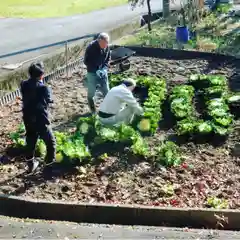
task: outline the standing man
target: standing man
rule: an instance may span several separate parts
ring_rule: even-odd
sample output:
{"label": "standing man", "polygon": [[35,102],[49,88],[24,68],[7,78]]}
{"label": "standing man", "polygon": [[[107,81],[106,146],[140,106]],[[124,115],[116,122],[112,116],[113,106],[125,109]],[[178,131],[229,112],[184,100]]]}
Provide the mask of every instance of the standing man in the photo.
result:
{"label": "standing man", "polygon": [[87,77],[88,99],[88,104],[90,109],[92,113],[96,113],[96,106],[95,108],[94,97],[96,92],[96,88],[98,84],[100,86],[100,90],[104,97],[105,97],[109,90],[108,73],[108,69],[110,58],[110,50],[108,46],[109,42],[110,39],[108,34],[104,33],[100,33],[96,40],[90,43],[86,50],[84,59],[84,63],[87,67]]}
{"label": "standing man", "polygon": [[98,115],[101,123],[107,125],[114,125],[123,123],[127,124],[131,123],[134,117],[134,115],[141,115],[143,114],[143,110],[135,98],[132,93],[136,85],[136,82],[132,79],[125,79],[127,80],[123,80],[122,84],[112,88],[108,93],[101,104],[100,107]]}
{"label": "standing man", "polygon": [[53,102],[51,99],[49,88],[45,86],[43,82],[44,68],[42,63],[32,63],[29,68],[29,74],[30,78],[26,81],[22,81],[20,86],[22,97],[23,104],[22,111],[23,115],[23,119],[26,131],[26,155],[28,162],[29,172],[32,172],[36,170],[39,164],[39,163],[34,157],[35,153],[35,149],[38,138],[40,138],[45,142],[47,149],[46,159],[46,163],[52,163],[55,159],[55,152],[56,146],[55,139],[52,132],[50,127],[50,123],[48,113],[48,108],[49,104]]}

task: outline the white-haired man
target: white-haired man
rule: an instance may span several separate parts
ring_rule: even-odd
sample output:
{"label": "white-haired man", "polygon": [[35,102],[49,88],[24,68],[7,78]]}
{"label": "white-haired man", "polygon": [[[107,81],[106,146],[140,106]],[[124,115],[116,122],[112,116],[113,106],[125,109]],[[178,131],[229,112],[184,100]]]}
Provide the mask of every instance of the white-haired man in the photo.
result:
{"label": "white-haired man", "polygon": [[133,119],[134,115],[141,115],[143,114],[143,110],[133,95],[132,92],[136,86],[136,82],[132,79],[125,79],[127,80],[123,80],[122,84],[112,88],[107,94],[100,106],[98,115],[101,123],[105,125],[115,125],[123,123],[130,124]]}
{"label": "white-haired man", "polygon": [[100,88],[99,90],[100,90],[103,96],[105,97],[109,90],[108,73],[108,69],[110,58],[110,50],[108,46],[110,38],[108,34],[106,33],[100,33],[97,38],[96,40],[92,41],[89,45],[86,50],[84,59],[84,63],[87,67],[87,77],[88,99],[88,104],[90,109],[92,113],[95,113],[96,111],[94,100],[95,92],[96,94],[96,89],[99,84]]}

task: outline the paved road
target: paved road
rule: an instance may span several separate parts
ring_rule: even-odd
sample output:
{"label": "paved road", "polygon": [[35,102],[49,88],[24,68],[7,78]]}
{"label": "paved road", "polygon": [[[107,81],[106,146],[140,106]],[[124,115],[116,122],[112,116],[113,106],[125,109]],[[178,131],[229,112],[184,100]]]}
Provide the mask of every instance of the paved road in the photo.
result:
{"label": "paved road", "polygon": [[240,239],[240,232],[206,230],[184,229],[178,229],[158,227],[127,226],[105,225],[80,224],[65,222],[51,222],[36,220],[30,220],[14,219],[0,216],[0,239],[66,239],[64,240],[73,239],[123,239],[194,239],[220,239],[224,240],[229,239]]}
{"label": "paved road", "polygon": [[[58,18],[32,19],[0,18],[0,30],[1,34],[0,49],[0,55],[29,48],[35,47],[85,35],[102,31],[106,31],[113,28],[118,25],[131,20],[147,12],[147,7],[138,7],[132,11],[130,5],[125,5],[116,7],[105,9],[85,14],[73,16]],[[56,51],[57,47],[17,56],[15,57],[0,59],[0,65],[7,63],[16,63],[47,53]],[[155,11],[162,11],[162,0],[151,0],[152,10]],[[178,0],[170,6],[174,8],[179,6],[180,0]],[[235,9],[239,9],[240,5],[235,5]]]}
{"label": "paved road", "polygon": [[[119,7],[110,8],[92,12],[87,14],[58,18],[34,19],[14,19],[12,18],[0,19],[0,30],[1,34],[0,49],[0,55],[20,50],[39,46],[81,36],[87,34],[108,30],[118,25],[131,20],[139,15],[147,12],[147,7],[138,7],[132,12],[130,5],[117,6]],[[162,10],[162,0],[152,0],[152,11]],[[16,60],[23,59],[22,57],[11,58],[11,63]],[[9,59],[0,59],[0,63],[8,61]],[[43,51],[36,53],[39,54],[45,52]],[[35,56],[37,54],[31,54],[31,56]]]}

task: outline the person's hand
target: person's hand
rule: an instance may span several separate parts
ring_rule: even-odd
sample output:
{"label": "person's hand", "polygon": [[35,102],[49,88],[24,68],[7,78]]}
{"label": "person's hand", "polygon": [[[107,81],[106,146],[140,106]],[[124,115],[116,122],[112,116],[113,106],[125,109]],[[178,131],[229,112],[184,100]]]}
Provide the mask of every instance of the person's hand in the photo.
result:
{"label": "person's hand", "polygon": [[103,77],[101,75],[101,70],[97,70],[96,73],[96,74],[99,78]]}
{"label": "person's hand", "polygon": [[107,75],[107,69],[100,69],[102,70],[97,70],[96,74],[97,74],[98,77],[102,78]]}
{"label": "person's hand", "polygon": [[103,75],[106,76],[108,71],[107,72],[107,68],[104,68],[101,70]]}

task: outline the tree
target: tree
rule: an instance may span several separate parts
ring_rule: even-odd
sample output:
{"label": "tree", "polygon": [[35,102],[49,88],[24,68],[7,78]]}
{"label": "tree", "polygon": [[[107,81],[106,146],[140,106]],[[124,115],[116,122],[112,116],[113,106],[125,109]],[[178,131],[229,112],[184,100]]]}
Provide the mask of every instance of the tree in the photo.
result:
{"label": "tree", "polygon": [[144,5],[146,1],[147,5],[148,11],[148,17],[147,21],[148,27],[148,31],[151,31],[152,30],[151,23],[151,18],[152,14],[150,1],[152,0],[129,0],[127,1],[131,4],[132,8],[134,8],[138,5]]}

